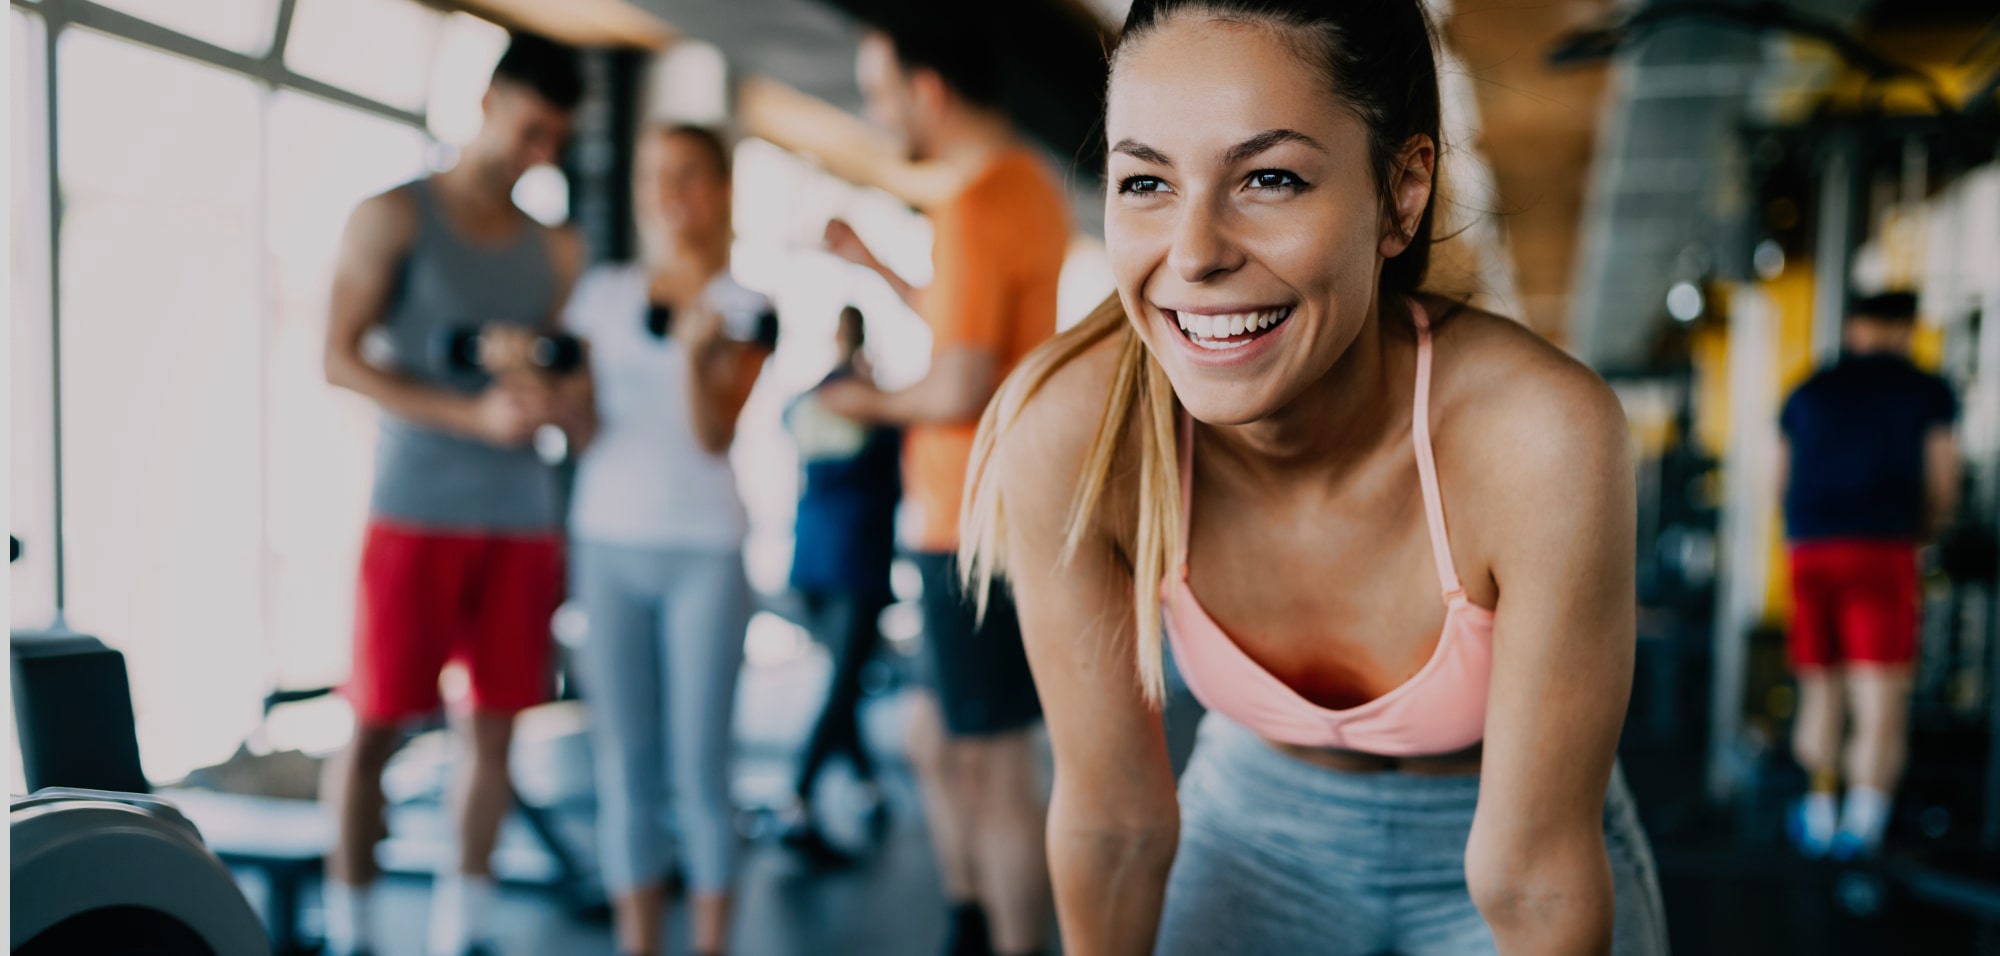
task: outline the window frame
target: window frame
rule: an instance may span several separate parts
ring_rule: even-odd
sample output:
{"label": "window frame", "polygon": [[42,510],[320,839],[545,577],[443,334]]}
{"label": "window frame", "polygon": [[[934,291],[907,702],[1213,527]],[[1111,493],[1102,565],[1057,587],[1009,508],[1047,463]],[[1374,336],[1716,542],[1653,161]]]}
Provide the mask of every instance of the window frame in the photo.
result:
{"label": "window frame", "polygon": [[[51,363],[49,412],[52,435],[50,466],[53,472],[52,541],[47,542],[53,564],[53,629],[64,629],[68,590],[65,530],[62,341],[63,304],[61,296],[63,207],[61,197],[59,45],[66,30],[80,28],[257,81],[263,86],[266,103],[280,90],[296,92],[413,128],[435,144],[425,109],[407,110],[290,70],[284,61],[297,0],[278,0],[270,48],[261,55],[247,54],[205,41],[89,0],[9,0],[12,6],[41,21],[41,154],[37,159],[49,173],[44,177],[45,203],[48,329]],[[260,332],[267,332],[268,314],[260,322]]]}

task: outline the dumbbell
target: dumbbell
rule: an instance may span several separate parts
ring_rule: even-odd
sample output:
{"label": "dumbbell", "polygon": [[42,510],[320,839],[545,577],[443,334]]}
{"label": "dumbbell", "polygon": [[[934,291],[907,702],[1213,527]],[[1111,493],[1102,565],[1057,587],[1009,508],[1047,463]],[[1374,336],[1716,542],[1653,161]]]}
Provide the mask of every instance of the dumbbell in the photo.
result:
{"label": "dumbbell", "polygon": [[[480,357],[481,328],[477,326],[462,326],[441,331],[433,342],[433,362],[444,371],[468,372],[485,370]],[[578,338],[565,332],[550,331],[536,334],[528,356],[530,364],[545,372],[556,374],[572,372],[581,366],[583,359],[583,345]]]}

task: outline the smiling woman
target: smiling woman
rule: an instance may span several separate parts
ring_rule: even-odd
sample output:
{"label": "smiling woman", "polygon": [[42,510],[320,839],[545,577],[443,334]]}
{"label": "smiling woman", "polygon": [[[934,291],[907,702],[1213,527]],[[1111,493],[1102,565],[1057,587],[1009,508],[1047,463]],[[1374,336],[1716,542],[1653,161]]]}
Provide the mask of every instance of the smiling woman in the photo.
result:
{"label": "smiling woman", "polygon": [[[1068,953],[1665,952],[1664,930],[1650,853],[1613,758],[1633,655],[1632,495],[1622,411],[1600,380],[1514,323],[1425,292],[1440,128],[1432,30],[1418,1],[1134,3],[1114,62],[1107,101],[1106,243],[1118,294],[1013,374],[982,422],[963,541],[974,576],[1005,575],[1013,586],[1058,765],[1048,849]],[[1177,799],[1160,728],[1163,627],[1190,687],[1212,711]]]}

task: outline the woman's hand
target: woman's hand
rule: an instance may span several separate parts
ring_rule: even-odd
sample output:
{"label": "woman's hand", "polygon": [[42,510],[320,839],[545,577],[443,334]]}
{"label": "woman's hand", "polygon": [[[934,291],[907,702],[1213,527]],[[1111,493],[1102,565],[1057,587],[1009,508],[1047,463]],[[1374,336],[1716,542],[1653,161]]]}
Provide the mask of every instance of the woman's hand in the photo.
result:
{"label": "woman's hand", "polygon": [[695,301],[678,310],[674,318],[673,331],[690,350],[704,350],[714,347],[717,343],[726,341],[724,316],[721,312],[704,302]]}
{"label": "woman's hand", "polygon": [[859,422],[867,423],[877,419],[876,404],[882,393],[870,384],[852,379],[843,379],[827,383],[815,393],[823,407],[837,415]]}
{"label": "woman's hand", "polygon": [[880,272],[880,263],[878,259],[860,238],[852,226],[842,219],[830,219],[825,227],[823,241],[828,251],[844,260]]}

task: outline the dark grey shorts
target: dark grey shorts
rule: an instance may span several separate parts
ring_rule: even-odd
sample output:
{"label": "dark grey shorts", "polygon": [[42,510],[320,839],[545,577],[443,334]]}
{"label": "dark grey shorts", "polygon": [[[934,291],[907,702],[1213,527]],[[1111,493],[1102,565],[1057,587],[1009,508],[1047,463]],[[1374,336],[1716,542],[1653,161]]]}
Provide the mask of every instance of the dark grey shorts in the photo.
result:
{"label": "dark grey shorts", "polygon": [[995,585],[983,622],[977,620],[973,604],[960,587],[954,554],[921,552],[909,556],[919,569],[923,586],[921,603],[928,682],[937,695],[948,734],[958,737],[990,736],[1025,729],[1041,719],[1041,709],[1027,660],[1014,607],[1005,587]]}
{"label": "dark grey shorts", "polygon": [[[1497,952],[1491,932],[1471,900],[1464,875],[1464,856],[1477,803],[1479,777],[1340,772],[1291,757],[1225,717],[1210,712],[1202,723],[1192,762],[1180,781],[1181,838],[1170,876],[1155,956],[1260,956],[1306,952],[1322,956],[1478,956]],[[1614,770],[1602,818],[1615,892],[1612,956],[1666,956],[1668,949],[1660,890],[1650,848],[1621,772]]]}

